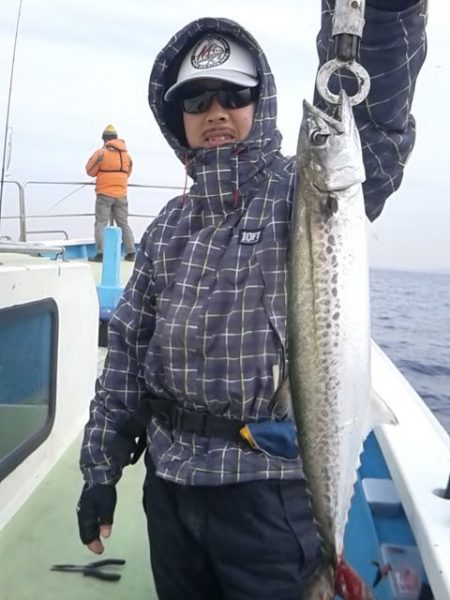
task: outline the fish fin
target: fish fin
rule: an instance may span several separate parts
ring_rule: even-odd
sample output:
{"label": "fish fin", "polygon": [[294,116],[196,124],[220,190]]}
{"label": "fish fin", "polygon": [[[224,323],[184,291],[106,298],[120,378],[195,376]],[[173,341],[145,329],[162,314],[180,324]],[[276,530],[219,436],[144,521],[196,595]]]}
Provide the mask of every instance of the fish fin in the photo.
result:
{"label": "fish fin", "polygon": [[284,418],[293,419],[292,398],[289,378],[285,377],[281,384],[276,391],[269,403],[269,410],[270,414],[282,419]]}
{"label": "fish fin", "polygon": [[392,410],[381,395],[372,387],[370,393],[370,399],[369,422],[370,431],[375,425],[390,424],[394,425],[398,424],[398,419]]}
{"label": "fish fin", "polygon": [[377,245],[380,241],[380,238],[378,233],[375,227],[373,222],[372,222],[367,218],[366,217],[365,224],[367,239],[377,243]]}

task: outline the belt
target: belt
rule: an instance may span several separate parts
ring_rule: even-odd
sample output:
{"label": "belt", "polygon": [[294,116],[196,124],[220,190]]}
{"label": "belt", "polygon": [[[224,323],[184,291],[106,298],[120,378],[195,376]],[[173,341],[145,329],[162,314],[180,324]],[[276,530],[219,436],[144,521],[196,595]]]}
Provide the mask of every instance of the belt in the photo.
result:
{"label": "belt", "polygon": [[123,464],[136,463],[146,448],[146,427],[152,416],[156,417],[161,426],[170,431],[174,429],[189,433],[193,433],[205,437],[216,437],[230,441],[236,442],[242,439],[238,432],[245,425],[241,420],[201,413],[181,408],[169,400],[153,399],[143,403],[125,422],[117,433],[111,451]]}
{"label": "belt", "polygon": [[171,404],[169,410],[167,400],[164,407],[158,415],[158,410],[153,405],[153,414],[159,421],[164,428],[197,434],[204,437],[212,437],[219,438],[229,441],[236,442],[245,440],[250,448],[257,450],[271,456],[286,459],[297,459],[299,454],[297,439],[297,430],[293,420],[278,421],[264,420],[246,424],[240,420],[221,416],[214,416],[185,409]]}
{"label": "belt", "polygon": [[172,430],[173,429],[188,433],[194,433],[203,437],[216,437],[235,442],[242,439],[239,433],[240,429],[246,425],[241,420],[220,416],[216,416],[204,413],[201,413],[186,409],[170,404],[166,401],[157,401],[151,403],[152,407],[152,415],[157,418],[161,425],[166,429]]}

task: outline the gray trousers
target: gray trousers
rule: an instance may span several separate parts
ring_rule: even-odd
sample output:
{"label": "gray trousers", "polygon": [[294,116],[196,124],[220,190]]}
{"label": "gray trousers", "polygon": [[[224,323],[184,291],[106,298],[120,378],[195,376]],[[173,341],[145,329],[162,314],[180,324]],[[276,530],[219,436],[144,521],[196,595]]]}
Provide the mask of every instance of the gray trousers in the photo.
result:
{"label": "gray trousers", "polygon": [[96,198],[95,211],[95,234],[96,252],[103,255],[103,229],[109,222],[111,216],[122,231],[122,238],[125,254],[135,253],[135,245],[133,233],[128,223],[128,204],[127,197],[116,198],[108,196],[99,193]]}

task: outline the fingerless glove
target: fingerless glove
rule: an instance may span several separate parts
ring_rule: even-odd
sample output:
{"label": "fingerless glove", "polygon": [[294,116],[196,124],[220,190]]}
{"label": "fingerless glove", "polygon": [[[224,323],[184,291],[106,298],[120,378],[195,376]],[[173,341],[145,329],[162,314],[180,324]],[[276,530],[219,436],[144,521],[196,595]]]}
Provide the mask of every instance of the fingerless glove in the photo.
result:
{"label": "fingerless glove", "polygon": [[99,538],[99,525],[112,525],[113,521],[113,516],[117,499],[116,489],[114,485],[108,485],[98,484],[90,485],[85,482],[77,507],[77,514],[80,538],[83,544],[88,544]]}

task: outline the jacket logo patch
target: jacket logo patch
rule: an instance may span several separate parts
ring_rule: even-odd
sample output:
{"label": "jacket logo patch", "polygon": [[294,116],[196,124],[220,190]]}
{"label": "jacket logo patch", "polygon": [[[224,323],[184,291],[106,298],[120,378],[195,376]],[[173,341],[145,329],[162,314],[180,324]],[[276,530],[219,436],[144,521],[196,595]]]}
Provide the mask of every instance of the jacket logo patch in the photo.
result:
{"label": "jacket logo patch", "polygon": [[240,230],[239,235],[239,244],[250,245],[256,244],[261,241],[262,237],[263,229],[257,230]]}

